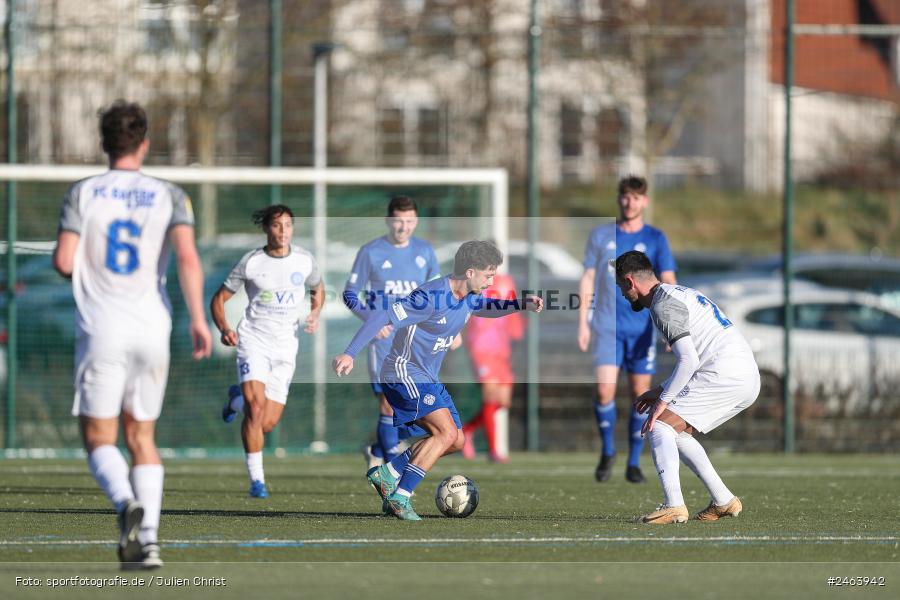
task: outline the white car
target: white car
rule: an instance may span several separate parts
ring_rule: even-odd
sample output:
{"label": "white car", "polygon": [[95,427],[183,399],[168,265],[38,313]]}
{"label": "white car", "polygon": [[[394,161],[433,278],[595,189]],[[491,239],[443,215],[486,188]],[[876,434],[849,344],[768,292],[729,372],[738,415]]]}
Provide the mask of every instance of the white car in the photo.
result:
{"label": "white car", "polygon": [[[872,294],[817,287],[799,286],[791,293],[794,310],[794,326],[791,337],[792,379],[795,391],[819,404],[823,416],[877,415],[893,410],[885,405],[897,402],[900,371],[900,311],[889,307]],[[780,291],[747,295],[715,295],[715,289],[709,288],[709,295],[749,342],[764,377],[781,379],[783,375],[783,299]]]}

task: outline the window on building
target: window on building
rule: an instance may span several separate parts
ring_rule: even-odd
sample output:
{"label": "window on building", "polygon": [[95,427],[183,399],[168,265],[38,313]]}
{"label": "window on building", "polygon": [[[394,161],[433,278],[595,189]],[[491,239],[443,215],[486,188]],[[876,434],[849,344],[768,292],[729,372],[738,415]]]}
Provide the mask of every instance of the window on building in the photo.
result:
{"label": "window on building", "polygon": [[583,140],[582,135],[582,118],[583,114],[581,109],[567,103],[562,104],[560,116],[560,129],[561,151],[563,158],[581,157],[583,151],[582,144]]}
{"label": "window on building", "polygon": [[418,129],[417,133],[418,143],[418,151],[420,155],[428,157],[443,156],[447,154],[446,124],[442,111],[432,108],[421,108],[418,112]]}
{"label": "window on building", "polygon": [[625,152],[625,122],[619,109],[609,108],[600,111],[597,117],[595,136],[598,154],[601,159],[612,159],[622,156]]}
{"label": "window on building", "polygon": [[381,163],[388,166],[402,165],[405,157],[405,134],[404,113],[402,109],[394,108],[387,108],[379,111],[379,124]]}

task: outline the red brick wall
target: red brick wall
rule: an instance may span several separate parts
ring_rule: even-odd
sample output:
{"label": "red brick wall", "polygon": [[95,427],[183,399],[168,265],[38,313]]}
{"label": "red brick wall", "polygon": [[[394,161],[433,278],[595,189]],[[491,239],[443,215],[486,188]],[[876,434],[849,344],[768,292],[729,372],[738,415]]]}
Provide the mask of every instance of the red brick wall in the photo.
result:
{"label": "red brick wall", "polygon": [[[801,35],[795,37],[795,85],[812,89],[900,101],[900,89],[892,79],[889,59],[872,40],[853,36],[817,36]],[[861,22],[861,9],[865,2],[881,23],[900,24],[900,3],[896,0],[795,0],[795,24],[857,24]],[[772,33],[770,52],[770,80],[777,83],[784,82],[784,54],[785,0],[770,0]]]}

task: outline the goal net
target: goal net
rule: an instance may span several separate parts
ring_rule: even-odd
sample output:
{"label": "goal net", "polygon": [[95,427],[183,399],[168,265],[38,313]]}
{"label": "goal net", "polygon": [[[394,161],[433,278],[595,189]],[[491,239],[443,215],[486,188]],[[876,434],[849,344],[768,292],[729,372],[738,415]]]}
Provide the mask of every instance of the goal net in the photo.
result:
{"label": "goal net", "polygon": [[[391,195],[408,195],[419,206],[419,223],[415,235],[429,241],[439,252],[442,274],[452,263],[451,245],[467,239],[493,239],[504,250],[508,240],[507,173],[501,169],[422,169],[178,168],[146,167],[144,173],[180,184],[192,198],[197,226],[198,246],[204,267],[204,300],[206,304],[244,252],[265,244],[265,236],[251,223],[250,213],[271,203],[286,203],[295,214],[294,242],[314,253],[324,272],[328,295],[320,332],[315,337],[301,333],[297,370],[282,421],[271,440],[271,446],[295,451],[356,451],[373,434],[378,408],[365,376],[338,385],[329,378],[330,358],[342,350],[360,323],[342,304],[340,294],[359,246],[386,233],[384,215]],[[4,273],[8,252],[15,252],[15,284],[6,275],[3,284],[17,286],[16,379],[11,427],[16,448],[76,449],[81,446],[76,421],[70,417],[74,355],[74,304],[69,283],[56,276],[50,261],[63,194],[70,183],[105,171],[103,166],[0,165],[0,181],[16,181],[16,236],[11,241],[5,212],[2,226]],[[228,387],[236,381],[234,352],[217,342],[211,361],[193,362],[190,357],[187,318],[173,264],[167,282],[173,308],[172,354],[166,400],[157,431],[158,445],[182,453],[211,454],[240,451],[239,426],[224,426],[219,415]],[[460,383],[469,388],[457,394],[462,402],[479,403],[477,384]],[[237,325],[242,306],[240,297],[226,304],[230,324]],[[4,294],[0,314],[0,334],[7,335],[7,298]],[[6,346],[3,350],[0,384],[6,387]],[[0,195],[7,206],[6,186],[0,186]],[[365,374],[364,358],[356,368]]]}

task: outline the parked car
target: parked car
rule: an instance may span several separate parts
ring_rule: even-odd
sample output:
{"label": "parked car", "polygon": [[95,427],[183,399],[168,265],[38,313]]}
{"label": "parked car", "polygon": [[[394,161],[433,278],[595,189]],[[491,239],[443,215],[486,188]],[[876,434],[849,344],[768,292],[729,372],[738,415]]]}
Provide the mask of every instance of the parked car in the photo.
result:
{"label": "parked car", "polygon": [[[900,259],[875,255],[870,256],[834,253],[801,253],[794,256],[792,263],[793,271],[798,279],[814,282],[830,287],[868,292],[877,295],[887,304],[900,310]],[[782,265],[782,256],[771,256],[749,262],[746,267],[746,272],[780,277]]]}
{"label": "parked car", "polygon": [[674,253],[677,266],[676,274],[679,280],[702,275],[715,275],[744,270],[748,262],[746,255],[729,251],[682,251]]}
{"label": "parked car", "polygon": [[[819,401],[822,414],[834,416],[857,414],[879,414],[887,403],[897,403],[896,391],[900,378],[900,311],[887,306],[876,296],[866,293],[818,287],[795,291],[792,295],[794,327],[791,339],[792,360],[791,367],[795,389]],[[784,374],[783,361],[783,301],[781,292],[744,295],[716,296],[711,289],[709,295],[746,338],[753,350],[764,378],[781,380]]]}

